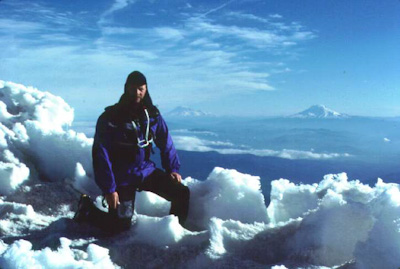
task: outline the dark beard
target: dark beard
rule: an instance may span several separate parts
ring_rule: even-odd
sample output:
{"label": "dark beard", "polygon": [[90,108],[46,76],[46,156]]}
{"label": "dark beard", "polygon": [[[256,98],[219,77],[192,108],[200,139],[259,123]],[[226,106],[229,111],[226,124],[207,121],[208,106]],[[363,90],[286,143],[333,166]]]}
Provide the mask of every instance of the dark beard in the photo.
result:
{"label": "dark beard", "polygon": [[143,100],[139,103],[136,102],[136,97],[132,97],[127,94],[123,94],[120,99],[118,104],[120,105],[121,109],[128,113],[132,118],[140,118],[141,114],[143,114]]}

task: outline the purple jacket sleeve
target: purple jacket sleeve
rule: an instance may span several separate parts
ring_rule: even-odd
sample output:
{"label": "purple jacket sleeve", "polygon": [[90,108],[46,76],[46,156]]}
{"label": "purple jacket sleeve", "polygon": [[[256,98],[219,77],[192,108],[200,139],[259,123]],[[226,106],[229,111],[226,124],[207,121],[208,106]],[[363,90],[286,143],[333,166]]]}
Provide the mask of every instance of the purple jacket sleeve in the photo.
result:
{"label": "purple jacket sleeve", "polygon": [[112,164],[109,157],[109,144],[111,140],[110,133],[107,129],[108,122],[101,115],[96,126],[96,131],[92,151],[93,167],[94,171],[95,181],[104,194],[115,192],[116,188],[115,180],[114,175],[112,169]]}
{"label": "purple jacket sleeve", "polygon": [[161,115],[158,115],[156,119],[157,119],[157,123],[155,137],[155,142],[156,146],[160,149],[160,151],[162,166],[167,173],[175,172],[179,172],[180,165],[180,161],[175,148],[171,137],[169,133],[168,128],[164,120]]}

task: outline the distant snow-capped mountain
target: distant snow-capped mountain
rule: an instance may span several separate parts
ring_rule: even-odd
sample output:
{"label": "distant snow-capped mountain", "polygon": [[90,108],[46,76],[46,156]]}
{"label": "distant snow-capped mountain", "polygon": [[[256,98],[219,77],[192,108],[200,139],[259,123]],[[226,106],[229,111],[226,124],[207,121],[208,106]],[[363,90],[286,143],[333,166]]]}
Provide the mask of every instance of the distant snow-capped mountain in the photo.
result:
{"label": "distant snow-capped mountain", "polygon": [[289,116],[292,118],[332,118],[330,119],[337,118],[349,118],[349,115],[340,113],[335,111],[328,108],[323,105],[314,105],[309,108],[299,113]]}
{"label": "distant snow-capped mountain", "polygon": [[204,112],[199,110],[195,110],[187,107],[179,106],[167,113],[167,116],[174,117],[199,117],[210,116],[214,116],[213,114]]}

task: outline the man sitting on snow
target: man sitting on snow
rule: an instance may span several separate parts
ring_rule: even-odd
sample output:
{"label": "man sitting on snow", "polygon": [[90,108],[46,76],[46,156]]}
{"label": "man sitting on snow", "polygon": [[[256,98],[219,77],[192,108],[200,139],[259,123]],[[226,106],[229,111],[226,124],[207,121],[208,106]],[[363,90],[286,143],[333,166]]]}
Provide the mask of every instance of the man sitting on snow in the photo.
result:
{"label": "man sitting on snow", "polygon": [[[103,221],[102,228],[111,231],[117,231],[129,229],[134,211],[135,191],[150,191],[157,194],[171,202],[170,214],[178,216],[180,224],[184,224],[188,214],[189,199],[190,195],[189,188],[181,183],[181,175],[179,174],[180,162],[166,124],[159,111],[153,104],[148,90],[145,76],[137,71],[133,71],[126,80],[124,93],[117,104],[107,107],[97,122],[92,153],[95,181],[102,191],[109,208],[109,214],[96,212],[88,213],[87,209],[88,197],[82,197],[75,219],[81,221],[88,217],[93,224]],[[163,170],[156,168],[155,163],[150,160],[153,141],[160,151]]]}

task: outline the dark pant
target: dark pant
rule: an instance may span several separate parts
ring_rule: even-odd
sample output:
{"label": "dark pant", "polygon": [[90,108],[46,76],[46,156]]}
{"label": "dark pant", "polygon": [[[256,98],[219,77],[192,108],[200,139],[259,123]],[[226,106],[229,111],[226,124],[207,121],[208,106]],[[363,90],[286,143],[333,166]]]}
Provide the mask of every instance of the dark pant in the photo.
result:
{"label": "dark pant", "polygon": [[183,225],[187,219],[188,213],[190,193],[189,188],[171,178],[170,175],[159,169],[156,169],[152,174],[148,176],[140,186],[124,186],[117,188],[120,203],[116,209],[109,209],[108,213],[104,212],[99,209],[90,201],[90,209],[88,215],[88,220],[91,224],[100,228],[108,233],[113,234],[129,229],[131,225],[134,212],[134,207],[136,190],[143,191],[150,191],[162,197],[171,202],[170,214],[178,216],[180,224]]}
{"label": "dark pant", "polygon": [[139,187],[131,186],[124,186],[117,188],[117,191],[119,196],[120,204],[117,209],[109,210],[109,216],[115,224],[112,226],[119,230],[125,230],[129,228],[131,224],[131,220],[134,212],[134,207],[136,190],[143,191],[150,191],[162,197],[171,202],[170,214],[178,216],[180,224],[183,225],[187,219],[189,204],[190,193],[189,188],[171,178],[170,175],[159,169],[156,169],[152,174],[145,178],[143,183]]}

